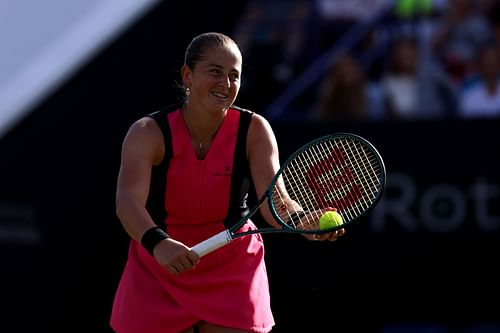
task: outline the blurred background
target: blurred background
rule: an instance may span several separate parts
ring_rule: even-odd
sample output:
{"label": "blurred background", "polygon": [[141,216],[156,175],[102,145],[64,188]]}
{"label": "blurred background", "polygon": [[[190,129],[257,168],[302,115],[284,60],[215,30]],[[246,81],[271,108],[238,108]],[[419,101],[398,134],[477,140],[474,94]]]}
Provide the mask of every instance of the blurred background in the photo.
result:
{"label": "blurred background", "polygon": [[180,68],[186,47],[195,35],[208,31],[224,32],[237,41],[244,55],[242,87],[236,104],[266,116],[275,130],[283,159],[312,138],[335,132],[353,132],[368,138],[383,155],[388,173],[386,191],[380,205],[336,243],[312,243],[296,235],[265,235],[272,304],[277,324],[272,332],[500,333],[500,274],[497,266],[500,253],[500,165],[496,143],[500,141],[500,5],[498,0],[214,0],[210,1],[106,0],[48,0],[41,2],[25,0],[0,0],[0,261],[0,332],[111,332],[108,324],[112,301],[127,254],[128,238],[114,213],[114,195],[122,140],[131,123],[145,114],[179,101]]}

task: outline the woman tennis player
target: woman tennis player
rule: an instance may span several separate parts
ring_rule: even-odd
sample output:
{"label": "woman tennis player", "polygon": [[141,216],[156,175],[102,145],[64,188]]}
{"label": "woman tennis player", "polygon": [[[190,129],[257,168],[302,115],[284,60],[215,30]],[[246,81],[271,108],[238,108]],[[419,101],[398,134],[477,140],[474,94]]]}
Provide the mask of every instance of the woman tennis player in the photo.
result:
{"label": "woman tennis player", "polygon": [[[280,166],[276,139],[268,122],[260,115],[233,106],[240,88],[242,65],[242,58],[239,48],[231,38],[219,33],[204,33],[194,38],[187,48],[181,72],[186,98],[184,105],[177,109],[159,111],[136,121],[130,128],[124,139],[116,196],[116,212],[124,228],[131,238],[127,261],[115,296],[110,323],[116,333],[169,333],[190,332],[213,333],[270,332],[274,324],[271,308],[262,237],[258,234],[242,237],[200,259],[190,247],[223,230],[240,219],[245,210],[249,179],[253,181],[257,195],[262,195]],[[345,232],[341,230],[318,235],[317,239],[334,241]],[[275,223],[267,206],[263,204],[262,215],[271,224]],[[241,230],[256,228],[250,220]],[[314,235],[304,235],[311,240]]]}

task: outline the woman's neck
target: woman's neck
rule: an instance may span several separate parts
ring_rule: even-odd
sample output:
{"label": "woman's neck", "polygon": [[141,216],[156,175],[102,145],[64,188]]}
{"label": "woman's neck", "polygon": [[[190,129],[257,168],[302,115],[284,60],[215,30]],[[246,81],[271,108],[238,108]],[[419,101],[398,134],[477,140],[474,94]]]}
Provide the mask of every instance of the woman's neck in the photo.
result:
{"label": "woman's neck", "polygon": [[191,133],[199,137],[213,136],[222,123],[225,117],[226,111],[222,112],[211,112],[207,110],[198,109],[194,107],[190,107],[186,105],[182,109],[183,116],[186,124]]}
{"label": "woman's neck", "polygon": [[193,149],[199,159],[203,159],[206,155],[218,131],[222,124],[226,114],[226,112],[214,113],[204,110],[198,111],[194,108],[184,107],[182,111],[183,116],[186,127],[191,137]]}

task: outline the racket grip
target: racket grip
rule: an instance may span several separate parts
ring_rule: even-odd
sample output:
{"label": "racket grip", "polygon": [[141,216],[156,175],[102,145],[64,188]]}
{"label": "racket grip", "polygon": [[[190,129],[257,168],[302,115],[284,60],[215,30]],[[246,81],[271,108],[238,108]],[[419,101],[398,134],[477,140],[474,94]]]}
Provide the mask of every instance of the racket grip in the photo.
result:
{"label": "racket grip", "polygon": [[229,231],[227,229],[195,245],[190,248],[200,257],[201,257],[227,244],[233,240]]}

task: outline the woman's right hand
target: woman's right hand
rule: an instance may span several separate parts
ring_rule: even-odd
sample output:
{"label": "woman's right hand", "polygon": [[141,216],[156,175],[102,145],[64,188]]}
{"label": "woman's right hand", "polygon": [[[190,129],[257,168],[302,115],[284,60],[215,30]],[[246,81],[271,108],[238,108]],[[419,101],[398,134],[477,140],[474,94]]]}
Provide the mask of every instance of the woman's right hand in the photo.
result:
{"label": "woman's right hand", "polygon": [[187,246],[182,243],[171,238],[167,238],[158,243],[154,249],[153,253],[158,263],[164,267],[173,274],[177,275],[187,270],[195,268],[196,265],[199,261],[199,256]]}

